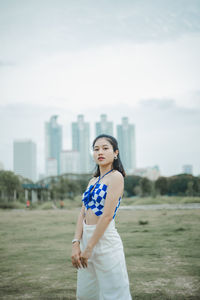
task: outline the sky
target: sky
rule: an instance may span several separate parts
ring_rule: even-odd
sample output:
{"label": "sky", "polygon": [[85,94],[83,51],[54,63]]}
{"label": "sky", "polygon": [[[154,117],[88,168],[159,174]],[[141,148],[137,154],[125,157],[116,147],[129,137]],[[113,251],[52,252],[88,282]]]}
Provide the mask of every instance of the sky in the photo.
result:
{"label": "sky", "polygon": [[116,136],[116,127],[124,116],[128,117],[130,123],[135,125],[136,135],[136,163],[138,168],[159,166],[161,175],[168,176],[181,173],[183,164],[192,164],[194,175],[200,175],[200,9],[200,0],[134,0],[130,1],[106,0],[101,1],[91,0],[78,1],[58,0],[18,0],[0,1],[0,160],[6,170],[13,170],[13,140],[18,139],[30,139],[37,144],[37,164],[38,174],[44,173],[44,158],[45,148],[44,123],[48,121],[52,115],[58,115],[58,123],[63,126],[63,150],[71,149],[71,123],[76,121],[79,114],[84,114],[85,121],[90,123],[91,143],[95,135],[95,122],[99,122],[101,114],[107,114],[108,120],[114,122],[114,135]]}

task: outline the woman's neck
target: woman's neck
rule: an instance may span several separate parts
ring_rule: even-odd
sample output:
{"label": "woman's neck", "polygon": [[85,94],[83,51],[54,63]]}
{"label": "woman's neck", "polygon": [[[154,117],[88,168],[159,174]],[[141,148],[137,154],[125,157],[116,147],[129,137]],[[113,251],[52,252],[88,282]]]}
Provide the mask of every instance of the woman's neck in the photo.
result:
{"label": "woman's neck", "polygon": [[112,165],[108,165],[104,166],[99,166],[100,173],[100,177],[102,177],[103,176],[113,168]]}

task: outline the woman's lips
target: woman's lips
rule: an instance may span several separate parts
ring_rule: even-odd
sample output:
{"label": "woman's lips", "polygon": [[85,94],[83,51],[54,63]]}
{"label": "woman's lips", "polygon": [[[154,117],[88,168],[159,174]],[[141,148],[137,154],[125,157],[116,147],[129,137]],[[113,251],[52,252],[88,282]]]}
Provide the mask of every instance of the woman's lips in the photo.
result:
{"label": "woman's lips", "polygon": [[104,158],[103,157],[99,157],[98,160],[103,160]]}

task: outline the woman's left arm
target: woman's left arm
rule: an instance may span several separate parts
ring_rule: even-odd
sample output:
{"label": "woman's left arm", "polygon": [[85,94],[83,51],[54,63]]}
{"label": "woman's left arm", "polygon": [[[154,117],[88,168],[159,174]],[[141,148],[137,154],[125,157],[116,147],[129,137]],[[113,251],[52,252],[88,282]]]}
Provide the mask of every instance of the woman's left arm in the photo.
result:
{"label": "woman's left arm", "polygon": [[106,229],[113,217],[119,198],[122,194],[122,193],[124,186],[124,179],[121,173],[117,172],[112,175],[109,183],[105,202],[103,214],[100,216],[98,221],[94,232],[92,236],[88,242],[86,249],[84,251],[81,256],[81,260],[84,265],[87,266],[87,259],[91,256],[92,250],[104,233]]}

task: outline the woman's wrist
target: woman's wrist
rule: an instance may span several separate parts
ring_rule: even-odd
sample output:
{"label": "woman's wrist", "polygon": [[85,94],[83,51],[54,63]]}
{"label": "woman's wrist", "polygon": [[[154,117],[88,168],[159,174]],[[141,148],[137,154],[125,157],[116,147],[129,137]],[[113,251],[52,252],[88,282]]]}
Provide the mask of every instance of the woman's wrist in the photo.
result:
{"label": "woman's wrist", "polygon": [[93,243],[88,243],[86,247],[86,250],[91,251],[92,251],[94,247],[95,246],[91,244]]}
{"label": "woman's wrist", "polygon": [[81,244],[80,243],[80,239],[75,238],[72,240],[72,244],[77,243]]}

